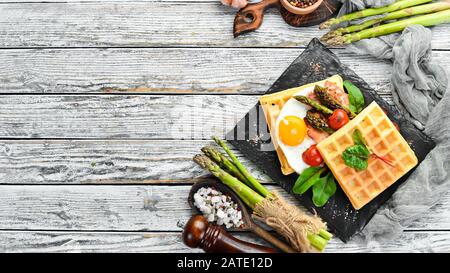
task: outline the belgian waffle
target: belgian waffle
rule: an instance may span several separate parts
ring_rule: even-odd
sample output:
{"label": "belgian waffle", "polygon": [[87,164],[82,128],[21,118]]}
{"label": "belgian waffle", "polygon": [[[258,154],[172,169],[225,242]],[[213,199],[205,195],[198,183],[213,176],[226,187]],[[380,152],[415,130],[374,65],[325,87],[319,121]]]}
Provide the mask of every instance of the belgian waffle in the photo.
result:
{"label": "belgian waffle", "polygon": [[278,137],[273,129],[277,119],[284,104],[295,94],[301,91],[306,88],[317,85],[324,86],[325,81],[329,81],[334,83],[343,89],[343,82],[342,78],[338,75],[334,75],[334,76],[319,82],[312,83],[299,87],[294,88],[271,94],[265,95],[260,98],[260,103],[263,109],[270,133],[272,142],[276,150],[279,161],[281,166],[281,170],[284,175],[289,175],[295,171],[290,167],[284,154],[278,144]]}
{"label": "belgian waffle", "polygon": [[[317,147],[327,165],[350,200],[355,209],[360,209],[394,183],[401,177],[419,163],[414,153],[406,141],[401,135],[382,109],[376,102],[373,102],[367,107],[355,118],[326,139],[318,144]],[[359,129],[367,143],[367,145],[371,151],[390,160],[394,166],[390,166],[381,160],[374,158],[369,159],[368,168],[362,171],[358,171],[345,165],[342,156],[343,151],[349,146],[354,145],[352,135],[355,129]]]}

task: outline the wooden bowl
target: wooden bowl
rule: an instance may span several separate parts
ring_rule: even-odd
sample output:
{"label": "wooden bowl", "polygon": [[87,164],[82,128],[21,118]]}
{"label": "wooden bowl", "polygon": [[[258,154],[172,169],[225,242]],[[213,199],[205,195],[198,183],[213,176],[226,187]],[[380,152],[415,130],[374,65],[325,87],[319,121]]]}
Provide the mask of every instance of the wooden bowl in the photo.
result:
{"label": "wooden bowl", "polygon": [[313,12],[322,4],[323,0],[318,0],[317,2],[310,6],[306,8],[299,8],[294,6],[289,3],[289,0],[280,0],[281,3],[289,12],[300,15],[304,15],[309,14]]}

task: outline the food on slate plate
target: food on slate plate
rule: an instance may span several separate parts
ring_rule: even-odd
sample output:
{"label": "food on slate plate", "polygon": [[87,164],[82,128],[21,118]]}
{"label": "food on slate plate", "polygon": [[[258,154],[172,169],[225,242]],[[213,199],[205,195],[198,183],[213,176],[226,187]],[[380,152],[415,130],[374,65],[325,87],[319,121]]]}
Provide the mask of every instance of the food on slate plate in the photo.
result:
{"label": "food on slate plate", "polygon": [[333,113],[329,118],[328,121],[329,125],[333,130],[337,130],[339,129],[349,122],[349,118],[347,114],[344,110],[340,109],[336,109]]}
{"label": "food on slate plate", "polygon": [[[331,19],[321,24],[320,28],[334,27],[341,23],[374,15],[380,15],[374,19],[366,20],[362,24],[351,25],[346,27],[333,30],[322,36],[321,40],[330,45],[336,45],[349,44],[363,39],[376,37],[402,31],[408,26],[415,24],[419,24],[425,26],[432,26],[446,23],[450,23],[450,0],[444,0],[430,4],[420,5],[433,0],[402,0],[394,3],[388,6],[377,8],[371,8],[347,14],[340,17]],[[409,17],[405,19],[395,21],[393,20]],[[380,24],[387,21],[387,24]]]}
{"label": "food on slate plate", "polygon": [[[263,109],[270,132],[272,141],[275,147],[281,166],[282,173],[286,176],[295,172],[300,173],[309,166],[301,159],[301,154],[309,148],[313,144],[327,137],[328,133],[313,127],[315,124],[305,124],[307,128],[306,135],[301,135],[303,126],[298,126],[301,122],[291,124],[290,120],[295,118],[286,119],[285,117],[292,116],[302,119],[306,117],[307,112],[311,107],[294,99],[293,96],[304,96],[306,101],[310,101],[319,106],[317,110],[325,114],[332,114],[331,110],[321,105],[315,100],[314,87],[317,85],[324,87],[326,83],[329,87],[334,86],[336,90],[343,90],[343,81],[341,77],[337,75],[319,82],[310,84],[276,93],[265,95],[260,98],[260,102]],[[289,133],[289,131],[280,131],[279,125],[287,123],[291,126],[293,131],[298,133],[291,137],[298,142],[303,138],[302,142],[295,146],[290,146],[289,143],[284,143],[281,141],[291,138],[288,134],[281,139],[281,134]],[[333,94],[337,98],[346,96],[343,91],[337,91]],[[345,99],[340,100],[345,102]]]}
{"label": "food on slate plate", "polygon": [[314,88],[314,94],[317,99],[325,106],[331,109],[332,110],[337,110],[339,109],[344,111],[351,118],[353,118],[357,115],[351,111],[346,105],[333,96],[333,93],[329,92],[329,88],[316,85]]}
{"label": "food on slate plate", "polygon": [[354,145],[347,147],[342,154],[342,158],[346,165],[357,170],[363,170],[367,169],[368,165],[368,161],[370,157],[381,160],[392,167],[395,167],[390,159],[385,158],[387,157],[380,156],[375,153],[371,152],[371,149],[367,145],[367,143],[362,135],[361,131],[358,128],[353,131],[352,137]]}
{"label": "food on slate plate", "polygon": [[414,153],[395,126],[376,102],[373,102],[345,126],[317,145],[320,152],[326,164],[350,200],[355,209],[359,209],[369,202],[394,183],[416,165],[418,161]]}
{"label": "food on slate plate", "polygon": [[[326,226],[317,215],[310,215],[304,212],[297,207],[288,203],[275,193],[267,190],[257,179],[253,177],[231,151],[224,142],[216,138],[213,139],[221,146],[228,155],[230,159],[213,148],[209,146],[209,153],[205,153],[207,155],[196,155],[193,160],[202,167],[209,171],[223,183],[232,189],[238,196],[253,212],[252,216],[257,219],[265,223],[286,239],[295,250],[301,252],[310,252],[312,247],[316,249],[322,251],[332,236],[326,229]],[[223,163],[216,161],[225,158],[237,168],[245,178],[248,184],[240,180],[230,172],[227,171],[220,167]],[[221,156],[211,156],[214,154],[221,154]],[[205,152],[205,148],[201,150]],[[214,150],[212,154],[210,150]]]}
{"label": "food on slate plate", "polygon": [[[327,121],[326,117],[321,113],[315,109],[311,109],[307,111],[305,118],[306,122],[313,128],[318,130],[323,131],[328,134],[332,134],[335,130],[331,128]],[[312,139],[318,142],[315,137],[310,135]]]}
{"label": "food on slate plate", "polygon": [[219,225],[223,225],[227,228],[238,228],[244,225],[243,224],[242,213],[235,202],[230,197],[215,189],[210,187],[201,187],[193,196],[194,204],[203,214],[208,221],[209,222],[213,222]]}
{"label": "food on slate plate", "polygon": [[320,154],[320,153],[317,148],[316,144],[312,144],[304,153],[303,151],[302,157],[303,161],[308,165],[316,167],[322,165],[323,161],[323,159]]}
{"label": "food on slate plate", "polygon": [[404,175],[418,163],[414,153],[400,134],[396,125],[391,122],[384,111],[374,102],[364,109],[365,104],[364,97],[359,88],[348,81],[343,82],[339,75],[335,75],[329,79],[261,97],[260,101],[266,117],[271,136],[279,158],[283,174],[288,175],[295,171],[299,174],[292,191],[297,194],[303,194],[311,188],[313,204],[318,207],[324,206],[336,190],[336,179],[347,195],[355,209],[359,209]]}

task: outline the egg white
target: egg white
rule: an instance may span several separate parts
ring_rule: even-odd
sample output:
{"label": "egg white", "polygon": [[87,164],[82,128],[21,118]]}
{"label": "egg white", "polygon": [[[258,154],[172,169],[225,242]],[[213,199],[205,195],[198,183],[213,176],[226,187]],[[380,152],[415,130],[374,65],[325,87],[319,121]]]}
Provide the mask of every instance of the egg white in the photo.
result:
{"label": "egg white", "polygon": [[[313,139],[306,135],[302,143],[298,145],[294,146],[287,145],[282,142],[279,133],[279,125],[282,120],[287,116],[294,116],[298,117],[302,119],[305,117],[307,112],[311,107],[307,105],[300,102],[293,98],[290,98],[284,105],[275,123],[276,133],[278,137],[278,144],[282,150],[290,166],[296,173],[301,174],[304,170],[310,166],[303,161],[302,156],[303,152],[307,150],[310,146],[316,143]],[[300,95],[306,95],[313,91],[314,87],[315,86],[311,86],[300,91],[293,96]]]}

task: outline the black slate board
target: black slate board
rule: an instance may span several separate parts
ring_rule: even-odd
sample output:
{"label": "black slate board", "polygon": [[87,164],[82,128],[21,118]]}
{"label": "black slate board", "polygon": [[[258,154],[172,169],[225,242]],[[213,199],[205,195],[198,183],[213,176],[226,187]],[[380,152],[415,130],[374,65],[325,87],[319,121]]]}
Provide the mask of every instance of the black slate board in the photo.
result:
{"label": "black slate board", "polygon": [[[257,104],[236,126],[236,127],[226,135],[226,139],[259,167],[263,171],[286,190],[300,200],[300,203],[311,211],[316,211],[341,240],[347,241],[356,233],[364,228],[376,211],[395,191],[409,176],[411,171],[373,200],[358,211],[354,210],[350,202],[339,186],[336,193],[323,208],[318,208],[313,205],[310,190],[302,196],[293,194],[291,190],[298,175],[294,174],[285,177],[281,172],[280,165],[276,153],[273,148],[262,108]],[[401,133],[411,146],[420,163],[435,145],[431,139],[414,127],[414,125],[402,117],[401,113],[395,108],[379,97],[375,90],[371,89],[367,83],[359,77],[355,73],[340,62],[336,56],[315,38],[311,41],[306,49],[286,70],[269,89],[266,94],[282,91],[287,89],[322,80],[338,73],[345,80],[349,80],[362,90],[367,105],[374,101],[387,111],[389,118],[400,126]],[[265,149],[270,144],[273,149]],[[249,119],[249,115],[256,118]]]}

